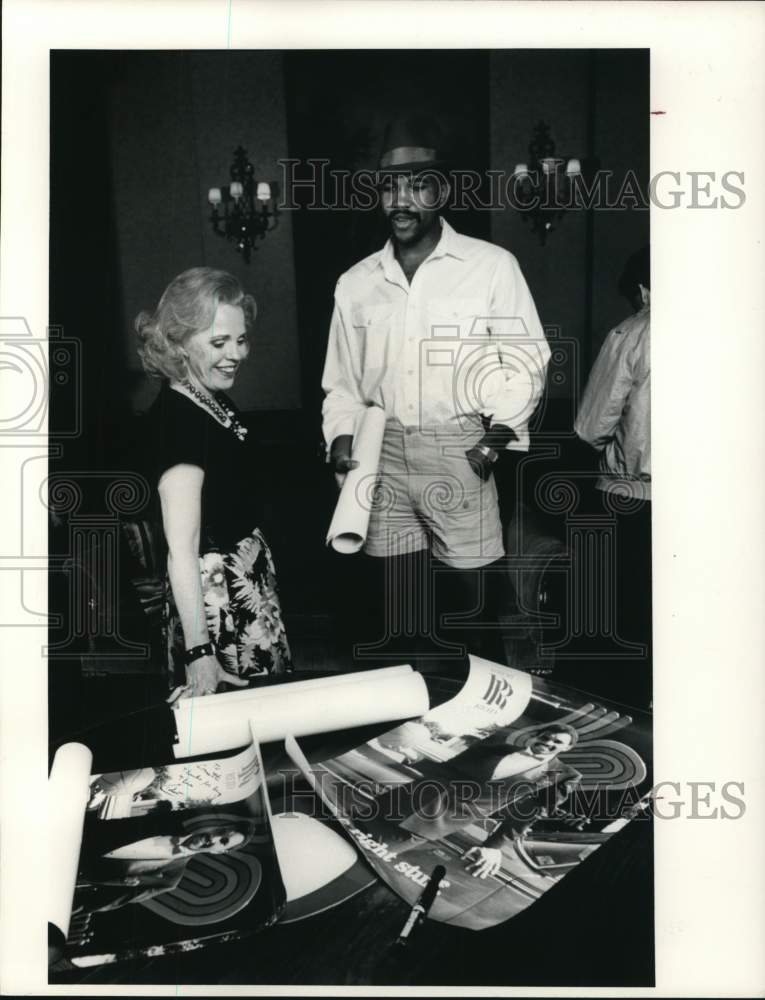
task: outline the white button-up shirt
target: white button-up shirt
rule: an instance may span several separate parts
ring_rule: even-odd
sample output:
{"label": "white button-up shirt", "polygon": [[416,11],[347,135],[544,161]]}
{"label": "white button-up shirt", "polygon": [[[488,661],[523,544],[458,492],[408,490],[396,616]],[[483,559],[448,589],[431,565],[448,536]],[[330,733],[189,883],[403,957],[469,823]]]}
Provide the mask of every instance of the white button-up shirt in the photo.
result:
{"label": "white button-up shirt", "polygon": [[323,430],[328,447],[339,435],[354,434],[365,407],[374,402],[406,426],[425,426],[479,414],[511,427],[518,437],[508,447],[526,451],[529,446],[528,422],[542,393],[550,352],[528,287],[514,256],[496,245],[456,233],[443,219],[441,239],[428,258],[420,265],[409,284],[394,253],[392,242],[346,271],[338,281],[322,384],[326,396],[323,408]]}

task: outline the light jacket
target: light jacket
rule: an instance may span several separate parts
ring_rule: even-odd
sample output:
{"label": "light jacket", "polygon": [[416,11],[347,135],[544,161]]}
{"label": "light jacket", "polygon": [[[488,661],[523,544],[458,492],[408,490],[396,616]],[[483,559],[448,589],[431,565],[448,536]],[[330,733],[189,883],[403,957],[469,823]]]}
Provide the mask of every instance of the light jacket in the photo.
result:
{"label": "light jacket", "polygon": [[577,436],[601,452],[600,465],[601,475],[596,484],[599,489],[640,499],[651,500],[650,371],[650,309],[647,305],[637,314],[625,320],[609,332],[593,366],[574,426]]}

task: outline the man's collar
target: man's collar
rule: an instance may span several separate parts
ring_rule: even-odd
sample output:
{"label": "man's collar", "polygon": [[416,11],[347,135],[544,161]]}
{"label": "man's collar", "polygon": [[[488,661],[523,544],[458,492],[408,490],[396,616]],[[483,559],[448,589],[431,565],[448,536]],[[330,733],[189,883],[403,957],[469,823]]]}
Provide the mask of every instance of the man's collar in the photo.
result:
{"label": "man's collar", "polygon": [[432,256],[440,256],[449,255],[461,260],[466,259],[470,254],[470,246],[467,239],[455,231],[445,219],[441,218],[439,219],[442,229],[442,233],[441,238],[434,251]]}
{"label": "man's collar", "polygon": [[387,280],[391,281],[395,281],[394,273],[394,269],[399,267],[395,257],[392,238],[389,238],[380,254],[378,262],[382,269]]}
{"label": "man's collar", "polygon": [[[446,220],[440,217],[441,234],[440,239],[428,259],[439,258],[448,255],[464,261],[470,255],[471,249],[467,239],[455,231]],[[394,265],[396,261],[393,240],[389,237],[382,251],[379,261],[387,278],[391,279]]]}

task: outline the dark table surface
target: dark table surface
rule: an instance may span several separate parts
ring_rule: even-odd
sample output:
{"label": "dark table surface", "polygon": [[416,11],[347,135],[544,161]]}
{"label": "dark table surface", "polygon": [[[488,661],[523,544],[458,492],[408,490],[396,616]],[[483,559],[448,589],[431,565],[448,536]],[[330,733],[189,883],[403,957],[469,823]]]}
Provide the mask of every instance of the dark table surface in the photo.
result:
{"label": "dark table surface", "polygon": [[[102,984],[247,984],[297,986],[471,986],[649,986],[654,980],[653,903],[653,833],[650,815],[631,822],[522,914],[498,926],[478,932],[429,921],[418,927],[405,949],[394,944],[410,908],[379,879],[356,896],[318,915],[290,924],[277,924],[244,941],[205,948],[182,956],[143,959],[92,969],[57,972],[50,980],[57,983]],[[158,704],[69,736],[83,739],[94,751],[93,773],[135,767],[169,759],[173,728],[167,707]],[[359,744],[391,726],[387,724],[300,741],[309,760],[320,760]],[[266,771],[274,774],[288,764],[281,743],[263,746]]]}

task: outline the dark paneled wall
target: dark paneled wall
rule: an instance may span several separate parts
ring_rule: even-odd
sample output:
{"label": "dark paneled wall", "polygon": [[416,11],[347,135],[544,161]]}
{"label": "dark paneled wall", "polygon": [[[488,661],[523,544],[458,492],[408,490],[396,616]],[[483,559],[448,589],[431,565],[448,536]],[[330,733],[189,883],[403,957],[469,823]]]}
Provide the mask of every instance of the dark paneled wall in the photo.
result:
{"label": "dark paneled wall", "polygon": [[[289,52],[285,56],[290,155],[301,161],[327,159],[327,171],[376,170],[386,124],[397,116],[418,112],[436,116],[446,136],[453,141],[455,166],[484,173],[488,167],[488,53],[477,51],[375,51]],[[388,236],[379,210],[324,210],[307,208],[312,191],[296,188],[294,222],[304,404],[307,418],[318,430],[322,395],[320,384],[336,281],[344,269],[382,247]],[[489,213],[468,211],[449,218],[459,230],[481,238],[489,238]],[[299,177],[311,176],[304,168]]]}
{"label": "dark paneled wall", "polygon": [[[120,72],[110,88],[109,96],[119,275],[123,290],[125,328],[122,332],[127,370],[140,371],[129,328],[138,310],[154,305],[169,279],[189,267],[202,264],[230,270],[256,298],[259,312],[252,353],[232,393],[243,410],[291,409],[299,406],[296,307],[291,214],[282,213],[278,228],[266,237],[247,266],[231,246],[211,231],[207,190],[227,184],[234,147],[245,146],[259,178],[278,180],[277,160],[287,157],[286,122],[281,52],[177,52],[122,54]],[[133,404],[141,409],[152,394],[144,379],[137,379],[133,393]]]}
{"label": "dark paneled wall", "polygon": [[[633,171],[643,194],[647,193],[650,175],[649,148],[650,113],[649,98],[649,50],[600,51],[595,58],[594,127],[595,151],[604,168],[614,171],[613,189],[618,197],[621,182]],[[625,260],[632,252],[649,243],[649,210],[628,208],[630,201],[625,189],[622,210],[594,211],[593,216],[593,262],[594,288],[591,333],[593,351],[597,352],[608,330],[628,311],[616,288]]]}
{"label": "dark paneled wall", "polygon": [[[326,158],[337,169],[375,167],[385,121],[407,110],[426,110],[438,116],[454,140],[458,167],[507,171],[524,159],[534,124],[541,118],[550,124],[560,155],[593,156],[619,180],[632,169],[644,188],[648,177],[648,55],[646,51],[430,51],[204,52],[65,52],[52,55],[51,321],[84,342],[86,420],[92,438],[104,433],[103,414],[108,408],[143,409],[153,395],[135,354],[132,320],[140,309],[152,306],[170,278],[187,267],[205,263],[234,271],[258,301],[259,315],[252,357],[234,392],[243,409],[265,411],[303,410],[295,416],[318,431],[319,383],[335,280],[344,267],[382,245],[385,235],[377,212],[296,210],[282,213],[279,228],[264,240],[249,266],[210,229],[207,190],[226,182],[234,146],[245,144],[259,174],[279,180],[281,158]],[[607,329],[629,310],[615,288],[625,256],[648,240],[648,211],[571,212],[543,248],[516,211],[451,213],[451,221],[462,231],[492,239],[517,255],[544,320],[577,346],[577,370],[552,365],[549,391],[573,412],[576,394]]]}
{"label": "dark paneled wall", "polygon": [[[628,170],[634,171],[644,192],[648,182],[649,87],[647,50],[592,52],[586,50],[492,51],[491,56],[491,168],[511,172],[516,163],[529,161],[528,147],[536,121],[543,120],[550,126],[558,156],[596,159],[602,169],[613,173],[609,191],[615,196]],[[578,371],[552,366],[548,385],[551,395],[575,399],[607,330],[631,311],[628,303],[616,292],[618,279],[627,255],[649,241],[649,214],[647,210],[618,210],[570,211],[542,246],[520,213],[509,209],[492,215],[492,240],[517,255],[544,323],[558,328],[563,339],[576,342]]]}

